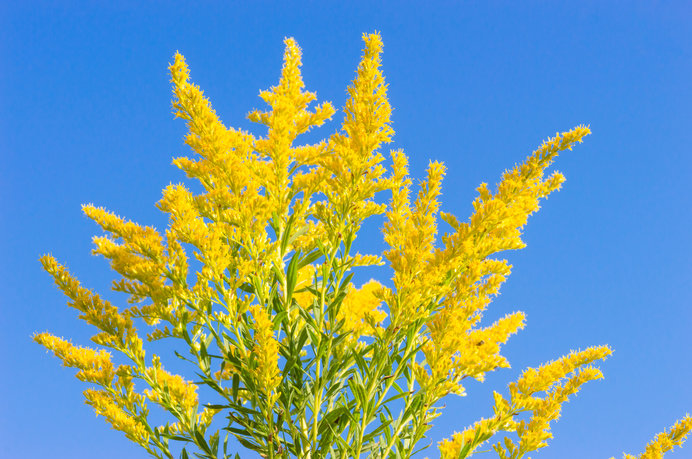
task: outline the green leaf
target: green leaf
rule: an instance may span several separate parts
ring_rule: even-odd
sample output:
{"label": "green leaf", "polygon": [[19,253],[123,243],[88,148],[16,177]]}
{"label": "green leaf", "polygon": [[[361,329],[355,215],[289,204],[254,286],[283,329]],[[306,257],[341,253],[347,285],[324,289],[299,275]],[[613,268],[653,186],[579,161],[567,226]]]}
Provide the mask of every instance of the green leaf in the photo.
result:
{"label": "green leaf", "polygon": [[297,268],[299,270],[303,268],[305,266],[313,262],[322,256],[322,252],[318,249],[316,249],[311,252],[307,254],[299,260]]}
{"label": "green leaf", "polygon": [[234,372],[232,380],[232,397],[234,402],[238,403],[238,392],[240,379],[238,374]]}
{"label": "green leaf", "polygon": [[286,310],[282,310],[277,313],[276,313],[272,319],[273,327],[275,329],[279,329],[282,323],[288,322],[287,321],[288,315],[288,311]]}
{"label": "green leaf", "polygon": [[279,225],[278,223],[279,217],[276,211],[275,211],[273,212],[272,213],[270,221],[269,219],[269,224],[272,229],[274,232],[275,239],[278,239]]}
{"label": "green leaf", "polygon": [[288,303],[286,307],[289,305],[297,282],[297,278],[298,264],[300,258],[301,252],[297,251],[292,257],[287,270],[286,280],[287,284],[287,295]]}
{"label": "green leaf", "polygon": [[[225,437],[223,445],[224,459],[228,456],[227,449],[228,438],[229,438],[227,433],[225,436]],[[236,456],[237,458],[237,454],[236,452]]]}
{"label": "green leaf", "polygon": [[242,437],[236,436],[237,441],[242,445],[251,450],[259,452],[263,449],[261,446]]}
{"label": "green leaf", "polygon": [[199,431],[195,429],[194,431],[194,435],[198,445],[206,445],[207,443],[205,438],[203,434]]}
{"label": "green leaf", "polygon": [[251,284],[246,282],[246,283],[241,284],[238,288],[243,291],[247,293],[254,294],[255,292],[255,290]]}
{"label": "green leaf", "polygon": [[284,229],[282,236],[280,248],[281,250],[281,254],[285,254],[287,250],[288,245],[294,220],[294,214],[291,214]]}
{"label": "green leaf", "polygon": [[339,291],[344,291],[345,289],[349,284],[355,273],[351,272],[344,278],[339,287]]}
{"label": "green leaf", "polygon": [[187,358],[183,356],[178,352],[174,350],[174,354],[179,358],[186,361],[196,365],[197,362],[192,361],[192,360]]}

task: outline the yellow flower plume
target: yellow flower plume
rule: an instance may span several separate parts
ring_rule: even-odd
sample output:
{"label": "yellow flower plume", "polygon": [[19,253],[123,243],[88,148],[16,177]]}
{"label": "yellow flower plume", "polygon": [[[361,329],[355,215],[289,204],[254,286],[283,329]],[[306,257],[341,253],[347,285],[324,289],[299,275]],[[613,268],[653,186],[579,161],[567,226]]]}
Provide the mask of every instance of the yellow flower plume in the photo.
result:
{"label": "yellow flower plume", "polygon": [[351,341],[356,340],[363,336],[374,336],[375,332],[375,327],[384,320],[388,315],[378,308],[382,301],[375,294],[383,286],[372,278],[359,289],[353,288],[349,289],[342,303],[337,317],[337,321],[343,320],[345,330],[351,333]]}
{"label": "yellow flower plume", "polygon": [[274,399],[278,396],[274,392],[281,380],[281,374],[278,366],[279,352],[278,343],[274,335],[272,319],[269,313],[264,307],[255,304],[250,307],[250,311],[254,320],[254,337],[255,345],[252,350],[252,354],[255,360],[255,366],[253,370],[257,386],[270,401]]}
{"label": "yellow flower plume", "polygon": [[53,352],[55,356],[61,359],[64,366],[77,368],[80,370],[76,376],[81,381],[97,383],[106,387],[110,386],[115,376],[115,372],[111,360],[111,354],[104,350],[96,350],[84,347],[73,346],[70,342],[47,333],[35,334],[33,339],[37,342]]}
{"label": "yellow flower plume", "polygon": [[659,459],[663,457],[665,452],[671,451],[676,446],[681,446],[692,429],[692,417],[688,414],[682,419],[675,423],[668,432],[665,431],[657,435],[646,447],[645,452],[638,456],[624,454],[624,459]]}

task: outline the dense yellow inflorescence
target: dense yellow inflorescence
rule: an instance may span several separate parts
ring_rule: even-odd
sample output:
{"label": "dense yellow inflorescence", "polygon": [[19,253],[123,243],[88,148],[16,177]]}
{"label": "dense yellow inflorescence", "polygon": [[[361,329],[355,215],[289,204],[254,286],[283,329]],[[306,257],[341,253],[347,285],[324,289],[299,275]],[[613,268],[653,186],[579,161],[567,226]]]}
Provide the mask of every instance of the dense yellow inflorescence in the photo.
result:
{"label": "dense yellow inflorescence", "polygon": [[198,404],[197,386],[190,382],[185,381],[181,376],[172,374],[163,369],[157,356],[154,356],[152,367],[146,369],[146,373],[154,385],[154,389],[144,391],[145,395],[152,401],[162,405],[171,405],[177,408],[183,413],[196,408]]}
{"label": "dense yellow inflorescence", "polygon": [[61,359],[64,366],[78,368],[80,371],[75,376],[82,381],[98,383],[104,386],[108,386],[112,383],[115,376],[115,372],[111,360],[111,354],[103,349],[98,351],[89,348],[74,346],[70,342],[46,333],[34,335],[34,340],[53,352],[55,356]]}
{"label": "dense yellow inflorescence", "polygon": [[381,301],[374,295],[382,286],[372,278],[359,289],[353,288],[349,289],[342,303],[337,320],[344,320],[344,329],[349,332],[349,339],[356,340],[364,336],[374,336],[376,332],[376,328],[387,316],[385,312],[379,309]]}
{"label": "dense yellow inflorescence", "polygon": [[669,431],[665,431],[657,435],[646,447],[645,451],[640,456],[635,456],[628,454],[624,454],[624,459],[659,459],[663,457],[664,453],[672,450],[676,446],[681,446],[684,442],[686,438],[692,430],[692,418],[689,414],[670,427]]}
{"label": "dense yellow inflorescence", "polygon": [[[507,400],[495,391],[495,417],[483,419],[459,433],[454,434],[451,440],[444,440],[438,444],[442,458],[466,457],[498,432],[516,432],[519,438],[518,446],[507,436],[503,441],[494,445],[494,449],[502,459],[516,459],[530,452],[546,446],[546,441],[552,437],[549,423],[559,418],[562,404],[566,402],[569,396],[575,394],[585,382],[602,378],[600,370],[587,365],[595,361],[606,358],[613,352],[606,346],[599,346],[576,352],[535,369],[528,368],[517,381],[509,385],[510,399]],[[527,420],[518,420],[514,417],[524,412],[532,412],[531,417]]]}
{"label": "dense yellow inflorescence", "polygon": [[254,337],[255,344],[253,350],[253,354],[256,360],[256,365],[253,371],[258,386],[267,398],[271,399],[275,399],[277,395],[274,391],[277,387],[281,379],[280,370],[278,366],[279,353],[278,344],[274,336],[273,329],[273,324],[270,314],[266,309],[259,305],[254,305],[250,308],[254,321],[254,326],[255,330]]}
{"label": "dense yellow inflorescence", "polygon": [[150,436],[147,428],[147,424],[136,418],[126,413],[114,400],[111,394],[106,391],[89,389],[84,392],[86,403],[92,406],[95,410],[97,414],[103,416],[111,424],[113,429],[121,431],[131,440],[139,444],[144,445],[148,443]]}

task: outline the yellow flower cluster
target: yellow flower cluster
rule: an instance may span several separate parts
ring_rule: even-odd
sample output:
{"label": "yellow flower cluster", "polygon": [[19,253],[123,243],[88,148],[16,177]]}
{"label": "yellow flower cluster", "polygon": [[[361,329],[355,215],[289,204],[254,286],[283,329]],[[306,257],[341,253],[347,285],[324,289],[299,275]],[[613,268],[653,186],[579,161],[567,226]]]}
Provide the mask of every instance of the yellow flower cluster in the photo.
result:
{"label": "yellow flower cluster", "polygon": [[[602,378],[601,370],[586,365],[597,360],[604,359],[613,352],[608,346],[598,346],[570,354],[536,369],[530,368],[525,371],[516,383],[510,383],[509,388],[511,396],[511,406],[521,411],[528,410],[532,411],[532,418],[528,421],[522,421],[517,424],[516,431],[520,439],[518,450],[509,439],[505,439],[505,448],[509,456],[503,455],[502,449],[499,443],[494,447],[502,459],[513,456],[517,450],[520,455],[547,446],[546,440],[552,438],[549,423],[559,418],[562,404],[567,401],[569,396],[576,393],[585,382]],[[536,396],[536,393],[547,392],[543,398]]]}
{"label": "yellow flower cluster", "polygon": [[207,191],[229,187],[231,192],[224,197],[231,199],[237,198],[243,188],[250,185],[253,174],[249,172],[247,158],[252,156],[252,145],[255,138],[247,133],[224,126],[198,86],[189,82],[189,69],[182,55],[176,53],[174,63],[169,67],[174,96],[173,105],[175,116],[186,120],[189,133],[185,142],[202,158],[196,162],[184,157],[174,159],[174,164],[186,172],[189,177],[198,178]]}
{"label": "yellow flower cluster", "polygon": [[[576,393],[585,382],[602,378],[601,370],[585,365],[608,356],[613,352],[606,346],[600,346],[573,353],[535,369],[530,368],[525,371],[518,381],[509,385],[510,401],[506,400],[495,391],[495,414],[493,418],[480,420],[461,433],[454,434],[451,440],[443,440],[438,445],[442,458],[468,457],[479,446],[500,431],[516,432],[520,440],[518,446],[506,436],[503,442],[493,445],[501,459],[516,459],[547,445],[546,440],[552,437],[549,423],[559,417],[562,404],[567,401],[569,396]],[[532,411],[531,419],[518,421],[513,418],[524,411]],[[536,395],[545,391],[545,397]]]}
{"label": "yellow flower cluster", "polygon": [[365,46],[355,79],[348,89],[349,97],[344,108],[345,117],[340,132],[332,135],[325,146],[328,153],[322,156],[314,173],[321,176],[319,191],[327,197],[326,201],[316,202],[313,215],[324,225],[332,244],[341,243],[339,234],[347,238],[347,233],[354,237],[365,218],[385,212],[386,205],[375,202],[373,198],[377,192],[390,188],[390,181],[383,177],[385,170],[381,164],[385,158],[377,151],[383,143],[389,143],[394,132],[390,125],[391,107],[387,98],[387,88],[380,68],[381,64],[382,41],[379,33],[362,35]]}
{"label": "yellow flower cluster", "polygon": [[86,403],[92,406],[98,415],[102,415],[111,424],[113,429],[121,431],[125,434],[127,438],[138,444],[145,446],[148,444],[150,436],[147,424],[136,418],[127,414],[115,400],[112,394],[103,390],[99,390],[87,389],[84,393],[86,399]]}
{"label": "yellow flower cluster", "polygon": [[[470,456],[474,450],[497,433],[499,431],[512,431],[516,430],[516,422],[503,411],[498,411],[495,417],[487,419],[483,418],[473,424],[460,433],[454,433],[451,440],[444,440],[438,443],[441,459],[451,459],[462,458]],[[495,392],[496,400],[502,397]]]}
{"label": "yellow flower cluster", "polygon": [[119,244],[107,237],[93,237],[96,247],[92,253],[102,255],[111,261],[111,267],[126,278],[137,282],[131,286],[137,299],[165,297],[161,275],[165,261],[165,252],[161,235],[154,228],[141,226],[133,222],[127,221],[104,209],[89,204],[82,207],[84,213],[116,238],[121,239],[124,244]]}
{"label": "yellow flower cluster", "polygon": [[268,126],[267,138],[259,139],[254,143],[254,148],[262,156],[271,159],[271,166],[266,169],[265,185],[272,211],[285,212],[290,201],[292,191],[289,186],[289,166],[295,161],[301,164],[325,153],[323,146],[307,147],[299,149],[290,148],[296,137],[314,126],[320,126],[334,114],[335,110],[329,102],[315,108],[314,112],[309,112],[306,107],[317,98],[315,94],[303,91],[304,85],[300,71],[301,61],[301,51],[293,38],[287,38],[285,42],[284,64],[279,85],[260,93],[260,97],[273,109],[269,112],[252,111],[248,116],[250,120]]}
{"label": "yellow flower cluster", "polygon": [[439,280],[437,274],[428,269],[432,256],[437,229],[436,215],[439,209],[438,197],[441,193],[441,183],[445,170],[441,163],[431,162],[428,169],[427,178],[421,185],[421,190],[412,208],[409,197],[408,160],[403,152],[396,151],[392,153],[393,164],[391,209],[386,215],[387,219],[383,228],[384,238],[390,249],[385,251],[384,255],[390,262],[395,274],[393,278],[396,294],[385,289],[385,297],[390,305],[392,323],[399,326],[430,314],[431,302],[438,290],[436,286]]}
{"label": "yellow flower cluster", "polygon": [[477,262],[496,252],[525,247],[520,237],[522,228],[530,215],[538,209],[539,198],[543,198],[559,188],[565,177],[557,172],[543,180],[544,172],[560,151],[570,148],[591,132],[588,127],[580,126],[570,131],[559,134],[545,142],[527,158],[524,163],[504,173],[496,193],[491,193],[486,184],[481,184],[478,189],[479,195],[474,202],[474,212],[468,223],[459,223],[453,215],[444,213],[440,216],[455,230],[454,234],[443,237],[444,249],[436,250],[433,266],[460,266],[466,268],[473,262]]}
{"label": "yellow flower cluster", "polygon": [[47,333],[42,333],[33,335],[33,340],[50,350],[53,351],[54,355],[62,360],[64,366],[78,368],[80,369],[76,376],[81,381],[97,383],[106,387],[110,386],[115,376],[115,372],[111,360],[111,354],[103,349],[98,351],[88,348],[75,346],[68,341],[54,336]]}
{"label": "yellow flower cluster", "polygon": [[252,351],[252,356],[255,360],[255,366],[253,370],[255,377],[256,383],[265,396],[270,400],[270,406],[278,396],[274,391],[278,386],[281,380],[281,376],[278,364],[279,353],[278,344],[274,336],[272,319],[268,311],[263,307],[259,305],[251,305],[250,310],[254,320],[254,337],[255,345]]}
{"label": "yellow flower cluster", "polygon": [[663,432],[657,435],[646,447],[645,452],[638,456],[634,456],[627,454],[623,455],[625,459],[659,459],[663,457],[664,453],[670,451],[676,446],[681,446],[692,429],[692,418],[689,414],[680,420],[671,427],[669,432]]}
{"label": "yellow flower cluster", "polygon": [[521,377],[517,382],[510,384],[509,389],[513,398],[515,398],[528,401],[533,394],[545,391],[556,382],[564,378],[571,372],[578,368],[597,360],[603,359],[612,354],[612,350],[606,346],[588,348],[584,351],[572,352],[568,355],[535,369],[531,368],[525,370]]}
{"label": "yellow flower cluster", "polygon": [[145,395],[151,400],[164,407],[171,406],[181,413],[186,414],[197,409],[198,402],[197,387],[194,383],[185,381],[181,376],[172,374],[164,370],[161,365],[158,356],[154,356],[152,367],[146,368],[145,373],[153,389],[144,391]]}
{"label": "yellow flower cluster", "polygon": [[[231,314],[235,315],[238,307],[235,290],[257,266],[256,253],[262,252],[266,244],[266,224],[271,213],[270,204],[260,191],[268,174],[268,163],[259,160],[254,148],[255,137],[245,132],[224,126],[199,87],[189,82],[189,70],[182,55],[176,54],[174,63],[169,67],[174,95],[173,106],[175,115],[186,120],[189,131],[186,142],[200,158],[194,161],[186,157],[175,158],[174,163],[190,177],[199,179],[207,192],[194,196],[184,185],[168,185],[158,206],[161,210],[170,214],[169,240],[190,244],[198,251],[194,254],[205,266],[197,276],[198,289],[203,289],[203,284],[229,285],[224,290]],[[186,285],[184,271],[177,277],[180,284]],[[250,253],[242,247],[255,249],[255,253]]]}
{"label": "yellow flower cluster", "polygon": [[358,289],[352,287],[348,290],[342,303],[337,317],[337,321],[344,321],[344,330],[350,332],[349,341],[353,343],[363,336],[374,336],[376,332],[375,328],[387,317],[386,313],[378,308],[382,301],[374,294],[382,288],[380,283],[372,279]]}
{"label": "yellow flower cluster", "polygon": [[461,380],[467,377],[473,377],[480,381],[484,380],[486,372],[499,368],[509,368],[509,364],[505,358],[499,354],[500,350],[500,344],[505,344],[510,335],[514,334],[519,329],[524,327],[524,313],[518,312],[506,316],[488,327],[480,329],[462,329],[459,322],[450,321],[446,327],[441,329],[438,321],[430,333],[440,333],[444,334],[445,347],[436,347],[435,341],[429,341],[425,343],[422,349],[425,356],[425,362],[431,370],[427,372],[421,364],[414,365],[414,373],[418,382],[424,390],[430,391],[434,399],[438,399],[450,393],[465,396],[464,387],[460,384]]}
{"label": "yellow flower cluster", "polygon": [[477,328],[483,312],[510,272],[511,267],[506,261],[487,258],[492,254],[506,250],[522,248],[521,230],[530,215],[538,209],[538,201],[559,187],[564,179],[558,172],[544,180],[544,171],[561,150],[569,149],[591,131],[587,127],[579,126],[571,131],[556,135],[531,154],[524,163],[504,173],[496,193],[491,193],[486,184],[480,184],[478,197],[474,202],[474,212],[468,223],[460,223],[453,215],[444,213],[440,215],[456,232],[442,236],[443,248],[435,248],[437,198],[444,169],[438,163],[430,163],[427,182],[423,183],[416,205],[411,209],[408,196],[407,161],[403,153],[394,154],[392,210],[387,214],[388,220],[385,224],[385,239],[391,248],[386,254],[394,269],[396,294],[386,291],[385,296],[391,306],[392,322],[398,323],[399,318],[429,317],[427,324],[430,340],[423,348],[425,360],[413,367],[420,385],[436,392],[435,397],[451,392],[463,395],[465,389],[458,383],[468,375],[482,380],[485,372],[510,365],[499,353],[499,345],[523,326],[523,314],[510,315],[492,326],[482,329]]}
{"label": "yellow flower cluster", "polygon": [[61,265],[51,255],[44,255],[40,260],[45,270],[52,275],[56,284],[71,301],[67,304],[83,313],[78,317],[103,331],[91,339],[98,344],[128,351],[138,358],[144,359],[144,352],[141,339],[137,335],[131,319],[127,314],[121,314],[118,309],[107,301],[103,300],[96,294],[80,285],[79,281],[70,274],[68,270]]}
{"label": "yellow flower cluster", "polygon": [[124,432],[129,439],[148,448],[149,432],[146,423],[136,417],[126,413],[125,408],[131,413],[144,408],[144,401],[140,395],[134,392],[132,381],[131,368],[127,366],[121,366],[114,370],[110,352],[103,350],[98,351],[85,347],[78,347],[65,340],[46,333],[33,335],[34,340],[53,352],[55,356],[61,359],[64,366],[78,368],[77,378],[82,381],[100,385],[107,390],[99,390],[89,389],[84,392],[86,403],[94,407],[98,415],[103,415],[114,429]]}
{"label": "yellow flower cluster", "polygon": [[384,82],[384,78],[380,69],[383,44],[380,34],[362,34],[365,45],[363,57],[357,71],[357,76],[353,85],[348,88],[349,97],[344,110],[346,116],[342,129],[346,134],[348,140],[341,138],[348,143],[348,147],[343,150],[345,160],[351,170],[355,172],[353,167],[365,160],[383,143],[389,143],[394,132],[390,125],[391,107],[387,98],[387,86]]}

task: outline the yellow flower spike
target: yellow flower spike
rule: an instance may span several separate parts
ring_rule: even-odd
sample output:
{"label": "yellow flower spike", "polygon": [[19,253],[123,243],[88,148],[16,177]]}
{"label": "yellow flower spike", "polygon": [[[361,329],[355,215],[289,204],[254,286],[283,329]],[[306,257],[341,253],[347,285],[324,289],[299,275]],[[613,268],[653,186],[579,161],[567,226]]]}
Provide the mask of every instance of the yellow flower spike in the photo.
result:
{"label": "yellow flower spike", "polygon": [[146,376],[155,383],[152,390],[144,390],[144,394],[152,401],[166,407],[169,403],[183,413],[187,413],[194,409],[198,406],[197,384],[185,381],[181,376],[172,374],[163,369],[159,362],[158,357],[154,356],[153,366],[145,369]]}
{"label": "yellow flower spike", "polygon": [[[296,137],[314,126],[320,126],[336,112],[329,102],[317,107],[312,113],[307,110],[308,105],[317,98],[315,93],[303,91],[305,85],[300,72],[301,60],[301,51],[294,39],[288,37],[285,42],[284,64],[279,84],[260,93],[260,97],[273,109],[269,113],[256,110],[248,114],[248,119],[254,122],[265,124],[268,128],[267,138],[256,139],[254,146],[261,156],[271,159],[271,167],[266,170],[267,174],[258,177],[266,189],[270,202],[270,208],[282,214],[286,213],[290,200],[289,191],[289,168],[296,159],[300,162],[311,156],[305,149],[297,150],[291,146]],[[325,151],[318,147],[318,151]]]}
{"label": "yellow flower spike", "polygon": [[173,107],[176,115],[186,120],[189,132],[185,142],[202,158],[196,161],[183,157],[174,159],[174,164],[184,170],[188,176],[199,179],[208,193],[195,198],[183,187],[169,187],[159,205],[161,209],[172,213],[171,227],[181,242],[189,242],[200,248],[207,231],[203,217],[216,221],[223,220],[235,225],[239,233],[235,239],[250,239],[263,232],[269,215],[266,198],[259,193],[262,179],[267,176],[266,167],[258,158],[254,148],[255,138],[250,134],[224,126],[199,88],[188,82],[189,72],[182,55],[176,54],[174,65],[170,67],[174,89]]}
{"label": "yellow flower spike", "polygon": [[150,437],[147,425],[125,412],[119,404],[115,400],[113,395],[107,391],[88,389],[84,392],[86,403],[92,406],[95,410],[97,414],[103,416],[111,424],[113,429],[121,431],[125,433],[126,437],[134,442],[143,446],[147,445]]}
{"label": "yellow flower spike", "polygon": [[692,430],[692,417],[688,414],[673,425],[668,432],[665,431],[657,435],[646,447],[644,453],[637,457],[627,454],[624,455],[625,459],[659,459],[663,457],[664,453],[670,451],[676,446],[682,446],[686,438]]}
{"label": "yellow flower spike", "polygon": [[[102,255],[110,261],[112,269],[122,275],[123,279],[114,281],[113,289],[130,295],[129,303],[138,303],[147,298],[151,298],[157,306],[148,308],[153,312],[159,309],[165,309],[170,297],[169,288],[165,286],[163,274],[167,263],[166,250],[164,246],[162,237],[154,228],[141,226],[135,223],[127,221],[104,209],[89,204],[82,207],[84,213],[90,218],[96,222],[106,231],[110,232],[115,239],[105,236],[98,236],[93,238],[95,248],[91,253],[95,255]],[[165,317],[165,313],[153,313],[147,320],[150,325],[157,322],[159,317]],[[141,315],[138,308],[134,307],[126,313],[135,316]],[[100,337],[110,343],[106,336]]]}
{"label": "yellow flower spike", "polygon": [[451,214],[444,214],[443,218],[454,227],[455,233],[444,237],[445,248],[437,251],[434,263],[441,266],[446,264],[457,265],[454,261],[470,257],[481,259],[499,251],[523,248],[525,244],[520,240],[521,229],[525,224],[530,214],[538,210],[538,199],[544,197],[558,188],[565,178],[557,172],[547,179],[543,180],[544,172],[561,150],[569,149],[591,132],[588,127],[579,126],[570,131],[559,134],[545,142],[526,159],[524,163],[503,174],[496,193],[492,194],[485,183],[478,188],[479,195],[473,203],[474,212],[468,223],[459,223]]}
{"label": "yellow flower spike", "polygon": [[72,276],[67,269],[62,266],[51,255],[44,255],[40,260],[45,270],[53,277],[56,284],[71,301],[68,305],[83,313],[78,317],[111,335],[119,346],[125,346],[125,335],[137,336],[130,317],[120,314],[117,307],[102,299],[96,294],[82,287],[77,279]]}
{"label": "yellow flower spike", "polygon": [[533,394],[547,390],[553,384],[565,377],[571,372],[580,367],[596,360],[603,359],[612,354],[612,350],[607,346],[589,347],[583,351],[573,352],[557,360],[544,365],[536,369],[530,368],[524,371],[518,381],[509,385],[510,392],[513,400],[520,400]]}
{"label": "yellow flower spike", "polygon": [[222,123],[216,114],[209,101],[197,85],[189,83],[189,69],[184,58],[180,53],[176,53],[173,64],[169,66],[173,88],[174,99],[172,103],[175,115],[188,121],[187,125],[190,132],[186,140],[193,150],[201,156],[213,160],[228,153],[228,148],[233,145],[233,140],[240,140],[234,136],[239,135],[244,142],[239,143],[247,148],[251,145],[251,136],[233,130],[229,131]]}
{"label": "yellow flower spike", "polygon": [[254,337],[255,345],[251,352],[256,360],[256,366],[253,371],[258,386],[266,397],[270,400],[270,405],[278,395],[272,392],[278,387],[281,380],[281,374],[278,366],[279,352],[279,345],[274,335],[272,319],[268,311],[262,306],[256,304],[250,306],[250,311],[254,320]]}
{"label": "yellow flower spike", "polygon": [[517,312],[506,316],[487,328],[472,331],[466,334],[462,342],[455,347],[459,351],[453,356],[455,374],[461,377],[472,377],[483,382],[486,372],[500,368],[509,368],[509,364],[505,358],[499,354],[500,350],[500,344],[505,344],[510,336],[525,326],[525,317],[523,313]]}
{"label": "yellow flower spike", "polygon": [[428,169],[428,177],[421,185],[421,189],[412,209],[410,204],[409,191],[410,181],[407,177],[407,158],[401,151],[392,153],[394,166],[393,175],[389,179],[392,190],[391,210],[386,214],[387,219],[383,228],[386,243],[391,247],[383,253],[390,262],[395,274],[393,279],[396,290],[404,301],[390,304],[392,322],[398,325],[406,321],[414,320],[422,315],[429,316],[431,304],[419,301],[423,298],[429,299],[438,298],[440,282],[440,273],[435,266],[429,263],[432,258],[435,239],[437,232],[437,214],[439,210],[438,197],[441,193],[441,183],[445,169],[441,163],[431,162]]}
{"label": "yellow flower spike", "polygon": [[492,418],[487,419],[483,418],[473,424],[460,433],[454,433],[451,439],[445,439],[437,443],[441,459],[456,459],[460,457],[467,457],[472,455],[474,451],[493,436],[499,431],[513,431],[515,428],[515,423],[512,419],[512,414],[508,406],[506,410],[499,405],[496,405],[496,415]]}
{"label": "yellow flower spike", "polygon": [[380,69],[383,43],[378,32],[371,34],[363,34],[363,40],[366,46],[363,51],[363,56],[357,71],[357,76],[352,85],[348,87],[349,98],[344,109],[345,117],[342,130],[347,134],[349,149],[353,154],[345,157],[351,171],[357,174],[357,166],[369,157],[381,144],[390,142],[394,132],[390,125],[391,107],[387,98],[387,87]]}
{"label": "yellow flower spike", "polygon": [[550,422],[558,419],[560,415],[562,404],[568,400],[569,396],[576,393],[585,382],[603,378],[602,373],[598,369],[591,367],[584,367],[568,380],[552,389],[544,399],[528,398],[511,399],[514,404],[530,410],[534,413],[529,422],[521,421],[517,427],[517,433],[520,438],[519,451],[525,453],[547,446],[547,440],[553,437],[550,431]]}
{"label": "yellow flower spike", "polygon": [[[536,369],[527,369],[517,382],[510,384],[511,399],[507,401],[499,394],[495,392],[495,417],[488,419],[482,419],[460,434],[455,434],[451,440],[444,440],[438,444],[442,457],[469,457],[477,447],[500,431],[517,432],[520,439],[519,446],[506,437],[503,443],[497,443],[494,448],[501,458],[514,458],[547,445],[546,441],[553,436],[549,430],[549,423],[559,417],[562,403],[566,402],[569,396],[577,392],[585,382],[602,378],[602,374],[599,369],[583,365],[610,355],[611,351],[605,345],[574,353]],[[495,339],[506,339],[506,332],[523,323],[523,314],[515,314],[506,317],[503,325],[500,320],[493,326]],[[512,417],[525,409],[532,411],[534,416],[528,421],[516,422]],[[535,397],[534,394],[550,390],[544,398]],[[564,380],[569,374],[573,375]]]}
{"label": "yellow flower spike", "polygon": [[107,211],[103,208],[88,204],[82,206],[83,212],[102,227],[104,231],[110,232],[116,237],[122,239],[127,245],[128,249],[134,253],[148,258],[153,261],[161,261],[163,258],[164,248],[162,244],[163,240],[162,236],[152,227],[143,227],[131,221],[126,221],[113,213]]}
{"label": "yellow flower spike", "polygon": [[77,368],[80,370],[75,376],[82,381],[96,383],[106,387],[110,386],[115,376],[115,372],[111,360],[111,354],[103,349],[98,351],[85,347],[78,347],[65,340],[46,333],[42,333],[33,335],[33,340],[42,345],[54,353],[54,355],[62,360],[64,366]]}

